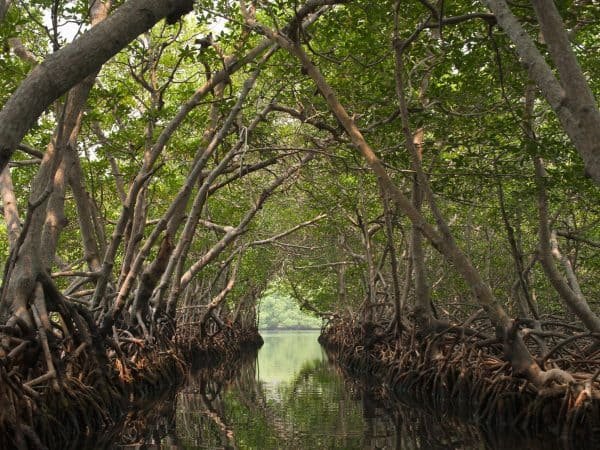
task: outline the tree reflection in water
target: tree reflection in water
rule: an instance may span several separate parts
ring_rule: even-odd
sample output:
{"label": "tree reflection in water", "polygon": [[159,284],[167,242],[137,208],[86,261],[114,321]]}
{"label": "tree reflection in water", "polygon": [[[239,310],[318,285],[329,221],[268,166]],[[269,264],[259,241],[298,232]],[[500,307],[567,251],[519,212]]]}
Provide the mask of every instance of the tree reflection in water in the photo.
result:
{"label": "tree reflection in water", "polygon": [[[186,386],[173,398],[154,408],[154,419],[136,422],[138,426],[128,426],[124,435],[130,445],[122,448],[217,449],[398,449],[406,450],[445,449],[543,449],[562,448],[556,438],[542,439],[519,434],[517,430],[490,430],[429,409],[424,405],[409,405],[389,396],[382,386],[373,385],[372,380],[362,380],[350,377],[329,361],[319,352],[319,357],[306,360],[293,370],[286,381],[282,375],[270,376],[267,369],[258,367],[256,359],[237,364],[210,370],[203,369],[191,375]],[[297,349],[303,345],[296,341]]]}

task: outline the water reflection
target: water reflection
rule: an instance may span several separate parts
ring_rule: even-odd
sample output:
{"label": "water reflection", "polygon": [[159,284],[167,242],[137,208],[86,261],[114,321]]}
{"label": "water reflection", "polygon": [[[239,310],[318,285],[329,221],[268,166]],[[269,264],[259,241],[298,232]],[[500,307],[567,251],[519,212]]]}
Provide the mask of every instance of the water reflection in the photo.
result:
{"label": "water reflection", "polygon": [[138,421],[136,427],[126,426],[127,446],[120,448],[211,449],[389,449],[415,450],[436,449],[545,449],[560,448],[559,441],[549,436],[546,440],[519,435],[517,431],[505,430],[499,433],[488,432],[479,427],[416,405],[410,406],[381,395],[382,389],[367,381],[343,376],[339,368],[329,362],[317,342],[317,332],[262,333],[265,342],[257,357],[238,365],[231,365],[211,371],[201,370],[191,376],[186,386],[173,398],[153,408],[155,419]]}
{"label": "water reflection", "polygon": [[[180,396],[177,411],[177,429],[182,445],[186,448],[293,449],[305,448],[309,449],[332,448],[354,449],[363,448],[362,437],[363,424],[361,406],[353,397],[353,393],[346,390],[343,380],[332,372],[324,354],[316,340],[318,332],[263,333],[265,343],[255,362],[244,366],[238,375],[226,388],[213,380],[198,388],[187,387]],[[203,405],[196,403],[198,396],[203,397],[202,389],[211,389],[210,395],[204,397]]]}
{"label": "water reflection", "polygon": [[261,383],[265,384],[269,391],[281,384],[287,383],[308,364],[312,364],[325,358],[322,347],[318,344],[317,340],[319,333],[315,331],[261,331],[265,343],[258,354],[257,367],[257,376]]}
{"label": "water reflection", "polygon": [[177,435],[182,448],[212,449],[216,448],[249,449],[434,449],[485,448],[479,435],[470,433],[463,427],[451,427],[452,432],[431,434],[428,423],[413,417],[406,421],[403,415],[375,399],[360,380],[349,380],[331,363],[317,341],[318,332],[263,332],[264,344],[255,361],[244,365],[233,381],[226,385],[212,379],[188,385],[179,396],[177,408]]}
{"label": "water reflection", "polygon": [[263,334],[265,344],[258,357],[258,383],[265,399],[265,409],[276,425],[278,430],[262,442],[256,442],[257,448],[362,448],[361,443],[363,422],[360,405],[356,402],[352,392],[346,389],[342,378],[333,373],[325,355],[317,341],[318,332],[293,333],[283,333]]}

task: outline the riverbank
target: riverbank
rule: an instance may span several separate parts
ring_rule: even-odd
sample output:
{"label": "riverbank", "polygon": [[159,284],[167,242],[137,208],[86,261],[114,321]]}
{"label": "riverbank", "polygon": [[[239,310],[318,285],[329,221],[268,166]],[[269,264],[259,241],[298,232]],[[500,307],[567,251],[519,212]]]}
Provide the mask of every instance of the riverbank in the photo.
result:
{"label": "riverbank", "polygon": [[[93,435],[107,430],[123,419],[131,402],[142,400],[147,401],[154,399],[166,390],[182,383],[185,366],[173,343],[158,340],[152,345],[139,346],[134,358],[108,351],[101,359],[95,358],[91,365],[69,373],[59,379],[55,387],[50,383],[39,383],[33,387],[15,382],[14,378],[19,376],[16,371],[6,372],[2,366],[0,429],[0,448],[24,450],[82,448],[87,447]],[[98,360],[105,361],[101,366]]]}
{"label": "riverbank", "polygon": [[[102,435],[104,445],[94,445],[77,450],[101,450],[153,448],[160,445],[182,448],[176,446],[181,444],[177,435],[181,423],[178,416],[178,405],[191,416],[205,407],[205,403],[215,392],[220,390],[239,377],[241,371],[255,360],[259,349],[254,346],[244,346],[240,353],[219,361],[212,361],[208,364],[199,356],[193,358],[182,383],[162,392],[161,397],[148,401],[140,401],[132,403],[128,409],[127,417],[110,430],[109,434]],[[189,428],[196,428],[195,417],[190,420]],[[206,413],[212,416],[214,410]]]}
{"label": "riverbank", "polygon": [[519,430],[530,433],[549,433],[572,444],[571,448],[588,448],[590,442],[600,443],[597,428],[600,421],[600,402],[598,398],[588,395],[577,385],[562,386],[552,385],[540,388],[513,374],[508,364],[503,361],[501,345],[486,346],[453,334],[439,333],[416,339],[416,330],[404,330],[398,338],[375,328],[367,337],[359,323],[339,320],[331,323],[325,328],[319,340],[333,359],[352,375],[373,377],[387,391],[386,395],[398,398],[406,403],[428,408],[439,414],[446,414],[499,430]]}
{"label": "riverbank", "polygon": [[0,448],[24,450],[33,449],[93,448],[94,437],[105,430],[114,429],[115,424],[123,421],[131,404],[149,402],[161,397],[164,393],[181,385],[188,371],[193,366],[212,367],[236,360],[239,355],[249,349],[261,347],[262,339],[255,328],[243,329],[238,326],[232,326],[218,335],[202,338],[192,333],[178,334],[171,340],[158,338],[151,341],[129,337],[110,341],[105,348],[98,346],[92,364],[79,366],[57,381],[56,387],[51,383],[40,382],[33,388],[20,381],[19,372],[10,366],[11,360],[0,365]]}

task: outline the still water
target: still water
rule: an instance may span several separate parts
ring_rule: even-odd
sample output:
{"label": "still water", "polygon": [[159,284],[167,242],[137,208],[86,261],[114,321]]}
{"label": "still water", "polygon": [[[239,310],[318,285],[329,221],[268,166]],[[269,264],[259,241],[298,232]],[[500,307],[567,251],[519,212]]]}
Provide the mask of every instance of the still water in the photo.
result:
{"label": "still water", "polygon": [[454,449],[545,449],[562,448],[555,440],[545,441],[520,435],[517,431],[491,433],[453,418],[400,404],[397,400],[392,404],[374,400],[378,393],[365,388],[369,383],[343,376],[339,368],[331,363],[317,341],[318,331],[287,332],[263,332],[264,344],[257,356],[234,367],[225,367],[209,373],[202,371],[192,374],[184,387],[143,414],[142,420],[132,421],[124,430],[121,449],[399,449],[403,450]]}
{"label": "still water", "polygon": [[[318,331],[263,332],[264,343],[255,361],[246,363],[229,387],[209,386],[219,392],[209,392],[213,414],[206,414],[206,404],[200,406],[196,401],[197,393],[183,390],[177,409],[178,428],[177,433],[183,448],[294,449],[363,449],[363,435],[364,427],[361,404],[345,385],[341,377],[327,361],[327,357],[317,341]],[[185,426],[196,423],[198,419],[203,423],[200,428]]]}

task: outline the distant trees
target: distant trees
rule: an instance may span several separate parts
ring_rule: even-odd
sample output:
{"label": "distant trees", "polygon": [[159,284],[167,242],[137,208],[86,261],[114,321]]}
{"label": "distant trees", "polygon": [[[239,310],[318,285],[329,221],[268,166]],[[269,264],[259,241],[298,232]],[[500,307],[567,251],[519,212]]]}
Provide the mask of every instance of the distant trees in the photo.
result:
{"label": "distant trees", "polygon": [[311,315],[301,311],[296,302],[292,297],[284,292],[278,291],[276,287],[266,291],[264,296],[259,299],[259,329],[319,329],[321,326],[321,320]]}

